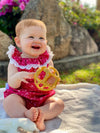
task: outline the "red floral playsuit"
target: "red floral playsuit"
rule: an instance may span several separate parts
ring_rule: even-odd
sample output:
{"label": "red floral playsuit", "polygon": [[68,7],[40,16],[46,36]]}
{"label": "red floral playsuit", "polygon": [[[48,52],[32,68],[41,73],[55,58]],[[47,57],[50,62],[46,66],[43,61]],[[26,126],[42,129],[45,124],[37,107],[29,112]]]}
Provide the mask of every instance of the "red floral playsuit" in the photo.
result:
{"label": "red floral playsuit", "polygon": [[[6,97],[11,94],[15,94],[19,95],[25,99],[26,103],[26,107],[29,109],[34,106],[34,107],[38,107],[43,105],[46,100],[50,97],[55,94],[55,90],[47,91],[41,91],[36,87],[34,83],[34,79],[27,79],[28,83],[26,83],[22,82],[21,85],[18,89],[15,89],[9,86],[9,87],[4,93],[4,97]],[[21,56],[21,52],[18,51],[14,46],[10,45],[9,48],[8,53],[7,51],[8,56],[10,59],[10,63],[15,65],[17,67],[18,71],[24,71],[31,72],[35,72],[39,67],[44,66],[48,66],[49,63],[53,56],[53,53],[51,52],[49,47],[47,45],[47,50],[37,58],[22,58]],[[41,78],[44,77],[44,73],[42,73],[41,76]]]}

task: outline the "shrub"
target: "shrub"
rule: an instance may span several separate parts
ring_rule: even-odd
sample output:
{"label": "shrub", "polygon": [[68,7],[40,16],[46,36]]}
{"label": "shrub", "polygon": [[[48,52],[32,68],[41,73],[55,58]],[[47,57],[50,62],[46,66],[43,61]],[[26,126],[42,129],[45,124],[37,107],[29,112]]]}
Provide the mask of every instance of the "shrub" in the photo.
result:
{"label": "shrub", "polygon": [[26,5],[28,4],[29,0],[1,0],[0,3],[0,30],[1,30],[7,34],[12,38],[15,36],[15,30],[14,32],[15,26],[19,20],[24,10]]}
{"label": "shrub", "polygon": [[[100,33],[100,11],[95,10],[95,8],[91,8],[87,5],[83,6],[82,4],[78,4],[75,0],[66,0],[62,1],[60,0],[59,4],[60,6],[63,10],[64,15],[67,21],[72,25],[77,25],[85,27],[86,29],[91,31],[92,33],[94,29],[94,31],[98,31],[99,35]],[[92,31],[91,30],[92,28]]]}

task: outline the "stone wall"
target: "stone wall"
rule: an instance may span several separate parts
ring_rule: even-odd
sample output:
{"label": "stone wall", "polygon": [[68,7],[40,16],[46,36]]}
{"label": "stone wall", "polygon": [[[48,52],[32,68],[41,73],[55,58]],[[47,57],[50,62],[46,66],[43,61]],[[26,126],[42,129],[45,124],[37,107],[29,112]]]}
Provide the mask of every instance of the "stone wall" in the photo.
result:
{"label": "stone wall", "polygon": [[7,73],[8,61],[0,61],[0,77],[6,79],[7,79]]}
{"label": "stone wall", "polygon": [[4,33],[1,31],[0,32],[0,61],[7,60],[8,60],[8,57],[6,53],[8,49],[8,46],[11,44],[13,44],[13,42],[8,35]]}

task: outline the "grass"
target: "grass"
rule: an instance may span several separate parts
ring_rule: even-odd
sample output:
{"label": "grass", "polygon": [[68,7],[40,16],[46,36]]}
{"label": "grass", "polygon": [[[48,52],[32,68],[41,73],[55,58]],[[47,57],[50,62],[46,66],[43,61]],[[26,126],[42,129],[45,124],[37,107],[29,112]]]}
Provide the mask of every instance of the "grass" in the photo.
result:
{"label": "grass", "polygon": [[7,83],[6,79],[2,78],[4,79],[0,78],[0,88],[6,87],[5,86],[6,81]]}
{"label": "grass", "polygon": [[87,66],[79,68],[81,69],[76,69],[68,70],[67,72],[63,72],[60,74],[61,78],[61,83],[67,84],[71,84],[83,82],[86,82],[95,84],[99,84],[100,86],[100,63],[94,64],[96,63],[93,63]]}
{"label": "grass", "polygon": [[[60,83],[67,84],[71,84],[83,82],[91,83],[100,85],[100,63],[94,64],[96,63],[93,63],[87,66],[83,67],[82,67],[79,69],[72,69],[65,72],[60,73],[61,81]],[[5,87],[6,80],[5,79],[1,79],[0,77],[0,88]]]}

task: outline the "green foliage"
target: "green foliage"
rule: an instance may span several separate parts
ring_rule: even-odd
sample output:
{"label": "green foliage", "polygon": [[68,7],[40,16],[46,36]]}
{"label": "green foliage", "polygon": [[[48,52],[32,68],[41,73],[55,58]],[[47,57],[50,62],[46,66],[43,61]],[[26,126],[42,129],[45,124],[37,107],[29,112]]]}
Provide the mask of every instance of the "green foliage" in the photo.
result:
{"label": "green foliage", "polygon": [[89,65],[80,69],[68,71],[66,74],[65,72],[61,73],[61,82],[64,83],[71,84],[75,83],[86,82],[90,83],[99,84],[100,86],[100,63],[94,64],[96,63],[93,63]]}
{"label": "green foliage", "polygon": [[12,38],[15,36],[15,26],[19,20],[21,16],[22,12],[17,8],[19,7],[15,7],[13,10],[13,11],[14,12],[8,13],[5,15],[4,16],[0,16],[0,30],[7,34]]}
{"label": "green foliage", "polygon": [[1,88],[5,87],[5,83],[8,82],[4,79],[1,79],[0,77],[0,88]]}
{"label": "green foliage", "polygon": [[81,3],[81,5],[79,4],[74,0],[70,1],[72,0],[63,0],[65,1],[60,0],[59,4],[60,6],[63,10],[64,15],[67,21],[72,25],[77,25],[85,27],[87,30],[91,30],[91,28],[93,32],[93,30],[95,31],[97,30],[100,35],[100,30],[97,29],[100,29],[100,11],[95,10],[95,8],[91,8],[87,5],[83,6]]}
{"label": "green foliage", "polygon": [[1,30],[7,34],[12,38],[15,36],[15,31],[14,33],[15,29],[15,26],[19,20],[22,14],[25,9],[26,5],[28,4],[29,0],[1,0],[0,3],[0,30]]}

